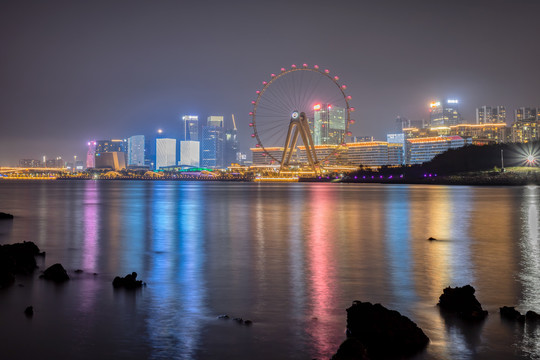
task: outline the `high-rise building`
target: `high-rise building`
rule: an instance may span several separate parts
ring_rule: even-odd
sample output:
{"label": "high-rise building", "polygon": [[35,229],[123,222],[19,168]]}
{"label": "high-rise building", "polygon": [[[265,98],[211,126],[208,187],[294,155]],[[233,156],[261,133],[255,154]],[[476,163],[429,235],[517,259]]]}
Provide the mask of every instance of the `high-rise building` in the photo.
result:
{"label": "high-rise building", "polygon": [[447,126],[456,125],[462,123],[462,118],[460,113],[458,109],[459,101],[454,99],[448,99],[443,102],[438,101],[430,103],[430,124],[432,127]]}
{"label": "high-rise building", "polygon": [[504,106],[499,106],[493,107],[487,106],[483,106],[476,109],[476,124],[506,123],[506,110]]}
{"label": "high-rise building", "polygon": [[96,141],[89,141],[88,144],[88,148],[86,162],[86,167],[89,168],[94,168],[95,166],[95,158],[97,143]]}
{"label": "high-rise building", "polygon": [[207,119],[207,126],[223,127],[224,125],[224,117],[222,116],[209,116]]}
{"label": "high-rise building", "polygon": [[223,128],[216,126],[205,126],[202,131],[201,154],[201,166],[211,168],[222,168],[224,165],[224,149],[225,145]]}
{"label": "high-rise building", "polygon": [[234,129],[230,129],[225,132],[225,144],[224,165],[229,166],[233,163],[239,162],[237,158],[239,150],[239,144],[237,130],[235,127]]}
{"label": "high-rise building", "polygon": [[316,104],[314,107],[314,118],[312,121],[308,120],[310,124],[314,145],[339,145],[343,140],[346,127],[346,112],[344,108],[339,107],[328,104]]}
{"label": "high-rise building", "polygon": [[42,165],[42,164],[41,160],[35,159],[20,159],[19,162],[19,167],[30,168],[41,167]]}
{"label": "high-rise building", "polygon": [[144,135],[136,135],[128,138],[128,165],[141,166],[145,166],[145,139]]}
{"label": "high-rise building", "polygon": [[181,141],[181,156],[180,165],[191,166],[198,167],[200,164],[200,160],[199,156],[200,152],[200,141]]}
{"label": "high-rise building", "polygon": [[199,130],[198,132],[199,124],[198,115],[185,115],[182,117],[183,123],[183,132],[182,136],[184,141],[199,141]]}
{"label": "high-rise building", "polygon": [[110,140],[100,140],[96,141],[96,153],[111,152],[126,152],[126,147],[127,143],[126,140],[117,139],[114,139]]}
{"label": "high-rise building", "polygon": [[156,138],[156,169],[160,170],[159,169],[163,167],[172,166],[176,166],[176,139],[168,138]]}
{"label": "high-rise building", "polygon": [[515,116],[515,121],[536,121],[540,120],[540,108],[522,107],[517,109],[516,109],[514,114]]}
{"label": "high-rise building", "polygon": [[126,168],[125,157],[125,153],[116,151],[109,151],[107,152],[100,152],[96,153],[95,158],[95,168],[104,169],[121,170]]}

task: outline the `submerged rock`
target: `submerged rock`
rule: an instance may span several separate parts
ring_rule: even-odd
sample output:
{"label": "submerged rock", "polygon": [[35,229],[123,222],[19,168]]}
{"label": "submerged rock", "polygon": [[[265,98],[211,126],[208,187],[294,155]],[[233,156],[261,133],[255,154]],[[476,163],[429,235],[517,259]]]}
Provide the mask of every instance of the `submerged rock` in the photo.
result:
{"label": "submerged rock", "polygon": [[33,308],[33,306],[29,306],[25,309],[24,314],[28,317],[32,317],[34,313]]}
{"label": "submerged rock", "polygon": [[515,307],[510,307],[504,306],[500,308],[500,316],[505,319],[515,321],[523,321],[525,320],[525,316],[515,309]]}
{"label": "submerged rock", "polygon": [[483,319],[488,315],[487,311],[483,310],[481,305],[474,295],[475,289],[470,285],[464,285],[466,286],[453,288],[449,287],[445,288],[439,299],[439,303],[437,304],[442,310],[455,313],[464,319],[477,320]]}
{"label": "submerged rock", "polygon": [[[394,310],[390,310],[379,304],[372,304],[368,302],[354,301],[352,306],[347,309],[347,333],[349,338],[353,338],[357,340],[364,346],[369,357],[375,359],[409,356],[423,349],[429,343],[429,339],[419,327],[415,323],[405,316]],[[355,340],[348,340],[343,345],[342,353],[335,359],[364,359],[365,355]],[[359,357],[344,357],[343,353],[347,349],[351,351],[356,351]]]}
{"label": "submerged rock", "polygon": [[123,278],[119,276],[115,277],[113,281],[113,287],[116,288],[120,288],[122,287],[128,289],[134,289],[139,288],[143,286],[143,282],[140,280],[136,280],[137,276],[137,272],[131,272],[133,273],[127,275]]}
{"label": "submerged rock", "polygon": [[70,279],[66,271],[62,265],[59,263],[57,263],[53,265],[46,269],[41,277],[47,280],[51,280],[58,283],[64,282]]}
{"label": "submerged rock", "polygon": [[0,212],[0,220],[5,220],[14,219],[14,216],[11,214],[6,213],[2,212]]}

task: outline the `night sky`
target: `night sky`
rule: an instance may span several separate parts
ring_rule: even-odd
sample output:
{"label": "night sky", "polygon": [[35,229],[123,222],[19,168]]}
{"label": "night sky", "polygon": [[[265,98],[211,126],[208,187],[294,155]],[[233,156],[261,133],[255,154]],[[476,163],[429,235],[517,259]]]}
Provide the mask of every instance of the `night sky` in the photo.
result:
{"label": "night sky", "polygon": [[234,113],[240,132],[241,149],[246,152],[254,143],[249,136],[248,115],[255,92],[272,73],[292,64],[317,64],[340,76],[352,97],[356,123],[351,129],[354,136],[372,135],[381,140],[395,128],[395,117],[401,115],[413,120],[428,119],[427,104],[434,99],[456,98],[461,101],[461,111],[466,121],[474,122],[476,107],[483,105],[503,105],[507,107],[508,121],[513,121],[513,108],[523,106],[540,106],[540,1],[342,1],[96,1],[2,1],[0,5],[0,165],[16,165],[19,159],[61,156],[68,160],[85,155],[87,141],[91,139],[124,138],[138,134],[151,135],[160,127],[173,134],[179,126],[179,114],[198,114],[204,121],[208,115],[223,115],[228,123]]}

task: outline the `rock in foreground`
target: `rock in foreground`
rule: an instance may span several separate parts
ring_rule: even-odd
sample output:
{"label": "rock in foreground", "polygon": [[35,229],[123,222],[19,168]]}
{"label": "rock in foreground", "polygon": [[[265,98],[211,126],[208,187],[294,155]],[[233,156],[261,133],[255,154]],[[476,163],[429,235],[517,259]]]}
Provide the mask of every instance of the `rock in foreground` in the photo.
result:
{"label": "rock in foreground", "polygon": [[42,274],[42,278],[53,281],[59,283],[66,281],[70,279],[66,271],[63,266],[59,263],[56,263],[45,270],[43,276]]}
{"label": "rock in foreground", "polygon": [[330,360],[369,360],[369,357],[367,355],[367,351],[365,347],[361,341],[355,338],[349,338],[343,342],[340,346],[337,352]]}
{"label": "rock in foreground", "polygon": [[504,306],[500,308],[500,316],[505,319],[515,321],[524,321],[525,319],[525,315],[523,315],[513,307],[510,307]]}
{"label": "rock in foreground", "polygon": [[39,254],[39,248],[32,242],[23,242],[14,244],[0,245],[0,288],[4,288],[9,286],[13,283],[15,279],[14,275],[19,274],[30,274],[37,268],[35,256]]}
{"label": "rock in foreground", "polygon": [[475,289],[470,285],[464,285],[466,286],[453,288],[449,287],[445,288],[439,299],[439,303],[437,304],[442,310],[455,313],[464,319],[477,320],[483,319],[488,315],[487,311],[483,310],[481,305],[474,295]]}
{"label": "rock in foreground", "polygon": [[[419,327],[415,323],[405,316],[394,310],[390,310],[379,304],[372,304],[368,302],[354,301],[352,306],[347,309],[347,329],[348,337],[357,339],[365,348],[367,352],[367,356],[372,359],[382,359],[409,356],[423,349],[428,344],[429,339]],[[366,355],[356,341],[348,339],[347,343],[341,344],[344,348],[343,351],[347,350],[358,351],[357,357],[345,357],[338,352],[335,359],[364,359]]]}
{"label": "rock in foreground", "polygon": [[127,275],[123,278],[118,276],[114,278],[113,282],[113,286],[114,288],[118,288],[122,287],[128,289],[134,289],[139,288],[143,286],[143,282],[140,280],[136,280],[137,276],[137,272],[131,272],[133,273]]}
{"label": "rock in foreground", "polygon": [[5,220],[12,219],[15,217],[11,214],[5,213],[4,212],[0,212],[0,220]]}

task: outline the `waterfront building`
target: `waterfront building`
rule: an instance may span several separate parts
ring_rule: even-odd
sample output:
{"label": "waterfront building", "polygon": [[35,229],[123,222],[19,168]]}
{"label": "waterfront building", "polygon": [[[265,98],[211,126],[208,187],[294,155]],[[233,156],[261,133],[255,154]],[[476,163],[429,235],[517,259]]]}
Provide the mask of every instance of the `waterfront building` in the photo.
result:
{"label": "waterfront building", "polygon": [[485,123],[483,124],[463,124],[452,126],[450,126],[450,135],[455,135],[472,140],[472,144],[479,145],[485,145],[490,144],[503,143],[507,141],[507,127],[506,123]]}
{"label": "waterfront building", "polygon": [[464,139],[459,136],[456,135],[452,136],[427,137],[423,138],[411,138],[407,139],[405,163],[408,164],[419,164],[430,161],[437,155],[451,149],[459,148],[472,143],[472,139]]}
{"label": "waterfront building", "polygon": [[185,115],[182,117],[183,125],[183,140],[188,141],[199,141],[199,120],[197,115]]}
{"label": "waterfront building", "polygon": [[[225,145],[223,128],[220,126],[205,126],[202,131],[201,154],[201,166],[208,168],[220,168],[224,167],[224,151]],[[217,123],[216,121],[211,123]]]}
{"label": "waterfront building", "polygon": [[514,118],[515,122],[524,121],[536,121],[540,120],[540,108],[526,107],[520,107],[522,108],[515,109],[514,116]]}
{"label": "waterfront building", "polygon": [[[319,163],[323,165],[339,165],[348,163],[347,154],[347,147],[341,147],[338,145],[314,145],[315,154]],[[298,147],[298,162],[304,163],[308,163],[306,148],[303,144]]]}
{"label": "waterfront building", "polygon": [[527,143],[536,141],[540,141],[540,120],[530,119],[532,120],[523,120],[517,121],[512,125],[511,130],[511,138],[512,142],[519,143]]}
{"label": "waterfront building", "polygon": [[313,139],[315,145],[339,145],[342,141],[346,127],[346,109],[330,104],[316,104],[314,107],[314,116],[313,120],[309,119],[308,120]]}
{"label": "waterfront building", "polygon": [[180,156],[180,161],[179,165],[185,166],[189,166],[198,167],[200,163],[200,141],[181,141],[180,144],[181,149]]}
{"label": "waterfront building", "polygon": [[459,101],[454,99],[448,99],[442,102],[437,101],[430,103],[430,126],[433,127],[448,126],[460,124],[462,122],[462,118],[458,108]]}
{"label": "waterfront building", "polygon": [[34,168],[43,166],[41,160],[35,159],[20,159],[19,162],[19,167],[30,168]]}
{"label": "waterfront building", "polygon": [[483,106],[476,109],[476,124],[483,124],[502,123],[506,123],[506,110],[504,106],[499,106],[493,107],[487,106]]}
{"label": "waterfront building", "polygon": [[225,131],[225,151],[224,158],[225,166],[229,166],[233,163],[238,163],[238,155],[239,149],[238,132],[236,127]]}
{"label": "waterfront building", "polygon": [[223,127],[224,125],[224,117],[222,116],[209,116],[207,119],[207,126]]}
{"label": "waterfront building", "polygon": [[94,168],[95,166],[95,158],[97,143],[96,141],[89,141],[88,143],[88,147],[86,159],[86,168]]}
{"label": "waterfront building", "polygon": [[373,166],[381,166],[388,165],[389,160],[388,153],[388,143],[381,141],[372,141],[370,142],[364,142],[350,143],[346,144],[348,149],[348,159],[350,163],[354,165]]}
{"label": "waterfront building", "polygon": [[126,140],[118,139],[112,139],[110,140],[100,140],[96,141],[96,153],[113,152],[121,152],[126,153],[127,151],[127,142]]}
{"label": "waterfront building", "polygon": [[45,167],[50,168],[64,168],[65,166],[65,162],[61,157],[57,157],[54,159],[47,159],[45,163]]}
{"label": "waterfront building", "polygon": [[102,169],[121,170],[126,169],[125,156],[125,152],[111,151],[106,152],[97,152],[95,155],[95,169]]}
{"label": "waterfront building", "polygon": [[[278,165],[278,163],[271,157],[267,155],[263,149],[259,147],[255,147],[250,149],[252,153],[252,161],[253,165]],[[281,160],[283,154],[284,148],[282,147],[269,147],[264,149],[269,153],[275,158]],[[297,149],[293,149],[292,159],[296,159],[297,153],[296,155]]]}
{"label": "waterfront building", "polygon": [[161,167],[172,166],[176,165],[176,139],[168,138],[156,138],[156,168],[158,171]]}
{"label": "waterfront building", "polygon": [[145,166],[145,139],[144,135],[136,135],[128,138],[127,148],[128,150],[128,165],[133,166]]}

